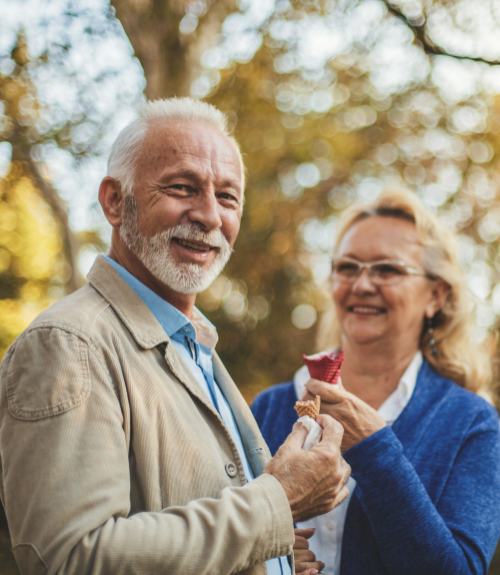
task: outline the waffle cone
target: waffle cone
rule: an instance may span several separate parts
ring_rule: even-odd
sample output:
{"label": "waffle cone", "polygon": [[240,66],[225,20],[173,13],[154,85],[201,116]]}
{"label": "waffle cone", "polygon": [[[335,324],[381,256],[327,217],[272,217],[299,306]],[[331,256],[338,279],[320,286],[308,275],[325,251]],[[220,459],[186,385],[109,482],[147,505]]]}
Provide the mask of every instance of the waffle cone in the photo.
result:
{"label": "waffle cone", "polygon": [[303,354],[303,358],[308,368],[311,377],[318,380],[337,385],[340,374],[344,358],[344,350],[339,353],[323,353],[308,357]]}
{"label": "waffle cone", "polygon": [[315,400],[301,401],[297,401],[294,407],[299,417],[308,416],[315,420],[319,414],[320,408],[321,399],[319,395],[315,395]]}

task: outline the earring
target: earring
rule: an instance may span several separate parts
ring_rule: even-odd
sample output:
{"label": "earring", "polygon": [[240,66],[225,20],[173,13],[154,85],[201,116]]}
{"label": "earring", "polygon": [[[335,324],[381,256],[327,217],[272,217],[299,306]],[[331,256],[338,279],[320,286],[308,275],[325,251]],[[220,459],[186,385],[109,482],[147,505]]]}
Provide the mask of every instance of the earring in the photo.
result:
{"label": "earring", "polygon": [[428,328],[429,342],[428,342],[431,347],[431,348],[430,352],[432,356],[436,355],[437,351],[435,347],[435,340],[433,335],[433,331],[432,318],[428,318]]}

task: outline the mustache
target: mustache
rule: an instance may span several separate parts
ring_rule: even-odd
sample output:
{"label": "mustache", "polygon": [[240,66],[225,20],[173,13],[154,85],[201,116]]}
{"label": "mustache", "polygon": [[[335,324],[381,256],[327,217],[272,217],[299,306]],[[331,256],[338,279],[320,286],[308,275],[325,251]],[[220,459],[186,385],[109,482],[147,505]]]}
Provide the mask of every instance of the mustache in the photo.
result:
{"label": "mustache", "polygon": [[193,224],[180,224],[153,237],[170,241],[174,238],[202,242],[213,247],[230,249],[228,242],[220,230],[214,230],[206,233],[200,226],[192,223]]}

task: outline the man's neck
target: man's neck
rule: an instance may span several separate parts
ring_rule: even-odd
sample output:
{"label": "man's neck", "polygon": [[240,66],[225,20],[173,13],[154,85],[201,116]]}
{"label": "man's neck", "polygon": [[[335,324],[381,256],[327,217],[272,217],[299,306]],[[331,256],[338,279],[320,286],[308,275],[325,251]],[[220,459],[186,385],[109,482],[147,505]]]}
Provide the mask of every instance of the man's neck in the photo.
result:
{"label": "man's neck", "polygon": [[196,294],[183,294],[176,292],[167,286],[152,275],[142,263],[127,247],[122,244],[118,246],[112,243],[108,256],[115,261],[142,283],[152,291],[184,314],[187,318],[192,319],[193,311],[196,299]]}

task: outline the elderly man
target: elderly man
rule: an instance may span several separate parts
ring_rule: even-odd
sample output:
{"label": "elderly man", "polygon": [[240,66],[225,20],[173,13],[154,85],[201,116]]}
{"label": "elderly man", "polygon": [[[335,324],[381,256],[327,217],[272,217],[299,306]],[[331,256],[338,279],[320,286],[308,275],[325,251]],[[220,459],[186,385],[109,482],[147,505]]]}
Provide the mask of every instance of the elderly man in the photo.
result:
{"label": "elderly man", "polygon": [[319,416],[324,430],[320,445],[305,453],[301,448],[306,433],[299,424],[273,460],[248,408],[214,350],[217,339],[215,328],[194,308],[196,293],[205,290],[226,264],[239,230],[243,201],[243,165],[237,144],[227,133],[224,115],[209,105],[188,99],[146,103],[137,119],[121,132],[111,150],[108,174],[100,186],[99,200],[113,231],[109,256],[99,257],[90,272],[88,285],[43,312],[9,349],[1,366],[0,431],[1,478],[0,486],[16,559],[22,575],[227,574],[237,573],[287,575],[293,571],[293,562],[288,560],[294,541],[293,522],[324,513],[344,499],[349,468],[340,456],[342,426],[327,416]]}

